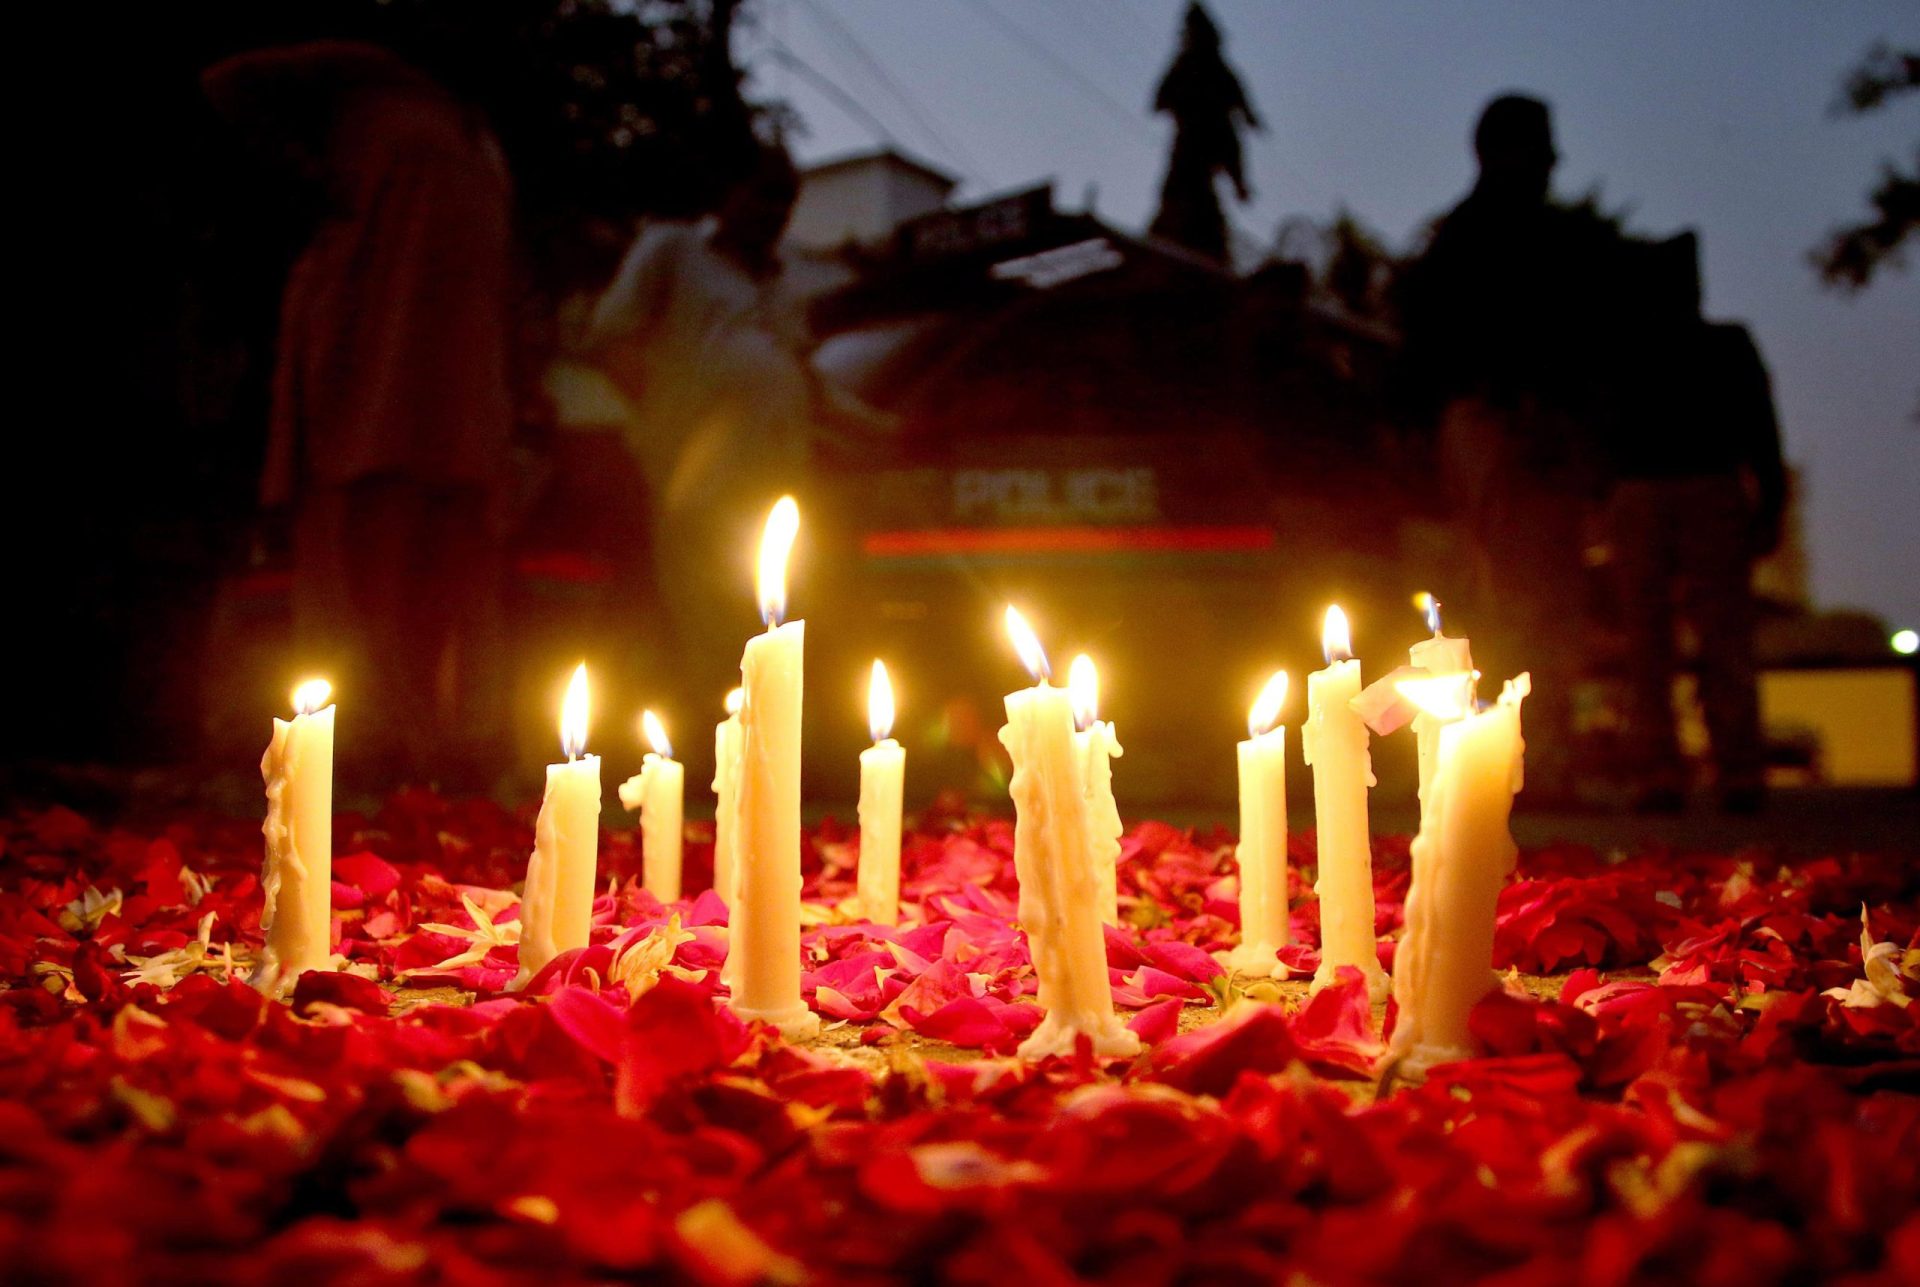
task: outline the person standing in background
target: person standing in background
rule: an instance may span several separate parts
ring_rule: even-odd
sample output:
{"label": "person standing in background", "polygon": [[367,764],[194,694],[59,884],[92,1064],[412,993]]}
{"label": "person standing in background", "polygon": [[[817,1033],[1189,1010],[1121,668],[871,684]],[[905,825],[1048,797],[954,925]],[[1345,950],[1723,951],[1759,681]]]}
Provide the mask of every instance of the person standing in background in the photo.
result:
{"label": "person standing in background", "polygon": [[1702,320],[1697,238],[1689,232],[1660,243],[1631,246],[1623,281],[1632,325],[1623,327],[1626,360],[1621,382],[1629,395],[1610,443],[1614,483],[1607,509],[1629,673],[1628,745],[1637,809],[1668,813],[1682,808],[1688,782],[1676,734],[1673,684],[1679,669],[1678,627],[1688,625],[1698,642],[1695,660],[1719,803],[1727,812],[1754,813],[1763,803],[1764,752],[1753,650],[1755,607],[1751,584],[1753,562],[1778,546],[1787,493],[1780,435],[1768,372],[1746,327]]}
{"label": "person standing in background", "polygon": [[816,380],[806,360],[811,338],[781,286],[777,248],[797,195],[798,177],[783,147],[749,141],[741,145],[737,170],[709,216],[696,220],[654,220],[644,226],[594,310],[582,351],[604,371],[627,405],[626,442],[644,481],[657,592],[671,623],[681,676],[692,691],[722,694],[738,681],[728,659],[757,616],[750,594],[751,559],[765,511],[781,493],[803,491],[813,441]]}
{"label": "person standing in background", "polygon": [[296,661],[303,672],[325,673],[366,717],[343,744],[343,774],[385,784],[413,777],[466,786],[504,734],[502,585],[504,506],[513,411],[509,387],[511,189],[502,153],[479,113],[394,53],[369,43],[326,41],[242,53],[208,68],[201,81],[210,100],[266,157],[303,175],[318,192],[322,215],[284,287],[262,503],[290,516]]}
{"label": "person standing in background", "polygon": [[1471,560],[1457,602],[1473,625],[1477,653],[1491,676],[1531,670],[1535,681],[1528,707],[1528,803],[1575,803],[1572,696],[1587,667],[1584,551],[1599,492],[1596,340],[1604,266],[1615,237],[1603,221],[1550,200],[1550,179],[1557,161],[1548,106],[1536,98],[1509,93],[1485,107],[1472,137],[1480,172],[1472,192],[1440,220],[1428,249],[1408,270],[1400,288],[1407,379],[1437,435],[1437,467]]}

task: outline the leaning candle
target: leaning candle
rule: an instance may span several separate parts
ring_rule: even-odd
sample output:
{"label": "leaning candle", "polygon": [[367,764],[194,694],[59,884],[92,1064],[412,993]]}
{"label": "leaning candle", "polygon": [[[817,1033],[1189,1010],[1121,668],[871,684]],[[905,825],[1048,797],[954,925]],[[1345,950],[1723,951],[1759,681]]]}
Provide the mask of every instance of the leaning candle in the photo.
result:
{"label": "leaning candle", "polygon": [[731,1007],[740,1017],[773,1023],[788,1038],[816,1033],[820,1020],[807,1008],[800,991],[800,770],[804,621],[784,623],[786,562],[798,528],[797,505],[785,496],[774,507],[767,522],[759,559],[758,592],[767,631],[748,642],[742,658],[742,733],[737,782],[734,885],[737,894],[731,909],[728,978],[732,989]]}
{"label": "leaning candle", "polygon": [[874,743],[860,754],[860,791],[857,809],[860,833],[857,881],[857,895],[861,913],[874,923],[892,925],[898,922],[904,761],[904,749],[890,736],[895,712],[892,686],[883,662],[874,660],[869,685],[869,728]]}
{"label": "leaning candle", "polygon": [[508,990],[521,990],[539,970],[561,953],[588,946],[597,874],[598,819],[601,807],[600,758],[584,754],[589,711],[586,667],[583,662],[574,672],[563,703],[560,730],[566,762],[548,765],[545,793],[536,823],[535,847],[529,859],[520,912],[519,971]]}
{"label": "leaning candle", "polygon": [[[1448,638],[1442,631],[1441,604],[1432,594],[1423,592],[1418,598],[1433,636],[1415,643],[1409,650],[1410,664],[1435,679],[1451,682],[1456,676],[1472,677],[1474,672],[1469,642],[1466,638]],[[1423,823],[1425,819],[1437,755],[1440,730],[1449,720],[1423,705],[1413,721],[1417,748],[1418,792]],[[1471,685],[1469,681],[1467,703],[1471,702]]]}
{"label": "leaning candle", "polygon": [[1434,701],[1432,689],[1408,694],[1442,717],[1432,797],[1412,847],[1412,877],[1405,904],[1405,931],[1397,950],[1393,991],[1398,1015],[1387,1060],[1402,1073],[1417,1076],[1436,1064],[1470,1057],[1475,1051],[1468,1021],[1474,1005],[1500,985],[1491,967],[1497,900],[1518,853],[1508,827],[1512,801],[1522,782],[1521,704],[1531,687],[1525,673],[1507,684],[1498,702],[1486,712],[1451,718],[1465,704],[1471,676],[1457,676],[1446,701]]}
{"label": "leaning candle", "polygon": [[300,684],[292,698],[296,714],[291,722],[275,718],[272,738],[261,763],[267,802],[261,926],[267,938],[251,983],[262,991],[275,995],[289,986],[306,970],[327,968],[331,958],[331,807],[335,707],[328,703],[330,685],[322,679]]}
{"label": "leaning candle", "polygon": [[1099,697],[1098,674],[1090,656],[1077,655],[1069,668],[1068,690],[1071,697],[1075,728],[1076,765],[1080,773],[1083,805],[1086,811],[1089,842],[1099,885],[1098,901],[1101,918],[1106,924],[1119,925],[1117,866],[1123,829],[1112,787],[1111,759],[1124,754],[1111,723],[1098,718]]}
{"label": "leaning candle", "polygon": [[642,836],[643,887],[662,903],[677,901],[681,897],[684,791],[684,766],[674,758],[665,728],[650,708],[642,712],[642,730],[652,750],[643,758],[642,771],[619,786],[619,796],[626,809],[639,811]]}
{"label": "leaning candle", "polygon": [[1238,744],[1240,837],[1237,849],[1241,943],[1230,953],[1229,964],[1237,974],[1285,978],[1288,968],[1277,960],[1277,952],[1289,940],[1285,728],[1278,723],[1288,686],[1287,673],[1276,672],[1253,704],[1249,716],[1249,738]]}
{"label": "leaning candle", "polygon": [[1352,658],[1348,623],[1337,605],[1328,609],[1322,636],[1328,666],[1308,678],[1308,720],[1302,731],[1303,760],[1313,769],[1318,872],[1315,888],[1319,901],[1322,958],[1312,986],[1316,990],[1333,982],[1340,965],[1360,968],[1373,1000],[1385,999],[1389,982],[1378,961],[1374,925],[1375,908],[1371,869],[1368,792],[1373,783],[1366,725],[1349,704],[1360,693],[1360,663]]}
{"label": "leaning candle", "polygon": [[1101,891],[1092,855],[1076,755],[1070,694],[1049,684],[1045,653],[1023,618],[1010,606],[1007,610],[1007,626],[1036,685],[1006,696],[1007,723],[998,734],[1014,761],[1010,790],[1016,812],[1015,860],[1019,891],[1019,914],[1038,981],[1038,1000],[1046,1016],[1017,1052],[1030,1060],[1072,1052],[1080,1035],[1088,1036],[1096,1055],[1130,1055],[1138,1052],[1139,1038],[1119,1022],[1113,1007],[1098,896]]}
{"label": "leaning candle", "polygon": [[728,693],[724,703],[726,717],[715,727],[715,775],[711,785],[717,796],[714,835],[713,888],[722,901],[730,906],[734,898],[733,887],[738,763],[740,756],[742,689],[736,688]]}

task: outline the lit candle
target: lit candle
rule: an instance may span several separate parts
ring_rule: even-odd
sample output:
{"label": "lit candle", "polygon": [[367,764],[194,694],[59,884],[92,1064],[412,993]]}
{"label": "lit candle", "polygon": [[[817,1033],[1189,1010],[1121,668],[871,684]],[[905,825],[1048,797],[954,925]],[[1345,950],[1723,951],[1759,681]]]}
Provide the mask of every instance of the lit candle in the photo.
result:
{"label": "lit candle", "polygon": [[886,667],[876,658],[871,671],[868,702],[870,731],[874,744],[860,753],[858,902],[863,915],[875,923],[892,925],[898,922],[904,762],[904,750],[891,734],[895,713],[894,698]]}
{"label": "lit candle", "polygon": [[800,990],[800,763],[802,720],[804,621],[784,623],[786,563],[798,529],[798,509],[791,497],[781,497],[767,520],[758,566],[758,595],[767,631],[748,642],[742,658],[743,697],[735,808],[735,898],[730,915],[731,1007],[741,1018],[765,1020],[790,1038],[817,1033],[820,1020],[806,1006]]}
{"label": "lit candle", "polygon": [[1405,904],[1406,927],[1397,950],[1393,991],[1398,1016],[1387,1059],[1403,1073],[1414,1076],[1437,1064],[1469,1057],[1475,1052],[1468,1021],[1474,1005],[1500,985],[1491,967],[1497,899],[1518,853],[1508,827],[1512,801],[1522,782],[1521,702],[1530,690],[1529,675],[1508,682],[1497,704],[1482,713],[1469,714],[1471,676],[1454,676],[1445,692],[1430,686],[1410,690],[1408,695],[1441,718],[1436,769],[1420,832],[1412,843],[1412,878]]}
{"label": "lit candle", "polygon": [[673,757],[671,743],[659,718],[649,709],[642,712],[641,729],[652,750],[643,758],[642,771],[619,786],[619,795],[624,807],[640,812],[643,858],[643,886],[662,903],[677,901],[681,896],[684,790],[684,766]]}
{"label": "lit candle", "polygon": [[727,694],[724,703],[726,717],[715,727],[715,775],[711,785],[716,795],[715,835],[713,865],[713,888],[724,903],[731,905],[735,896],[733,886],[738,762],[741,754],[741,730],[740,711],[745,694],[737,687]]}
{"label": "lit candle", "polygon": [[1265,977],[1285,977],[1288,968],[1277,960],[1277,951],[1289,941],[1285,728],[1277,722],[1288,691],[1288,674],[1276,671],[1249,711],[1249,738],[1238,744],[1240,838],[1236,853],[1240,884],[1241,943],[1230,953],[1229,964],[1236,973]]}
{"label": "lit candle", "polygon": [[271,741],[261,762],[267,803],[261,925],[267,940],[251,982],[271,996],[288,989],[305,970],[327,968],[331,959],[331,809],[335,707],[329,703],[330,685],[322,679],[302,683],[293,693],[294,720],[275,719]]}
{"label": "lit candle", "polygon": [[1038,980],[1038,999],[1046,1016],[1017,1052],[1031,1059],[1072,1052],[1080,1034],[1089,1037],[1096,1055],[1134,1055],[1140,1039],[1120,1023],[1113,1009],[1098,898],[1102,892],[1089,841],[1081,775],[1077,769],[1071,694],[1051,686],[1045,653],[1027,623],[1010,605],[1005,618],[1015,644],[1036,685],[1006,696],[1007,723],[998,734],[1014,761],[1010,790],[1016,812],[1015,855],[1020,915]]}
{"label": "lit candle", "polygon": [[583,662],[572,675],[563,703],[560,727],[565,762],[548,766],[545,792],[536,823],[535,847],[529,859],[520,910],[519,971],[508,990],[522,989],[538,971],[562,952],[588,946],[597,875],[598,820],[601,807],[600,759],[584,753],[589,715],[587,672]]}
{"label": "lit candle", "polygon": [[1352,657],[1348,622],[1336,605],[1326,613],[1322,644],[1329,665],[1308,677],[1308,720],[1302,731],[1304,761],[1313,769],[1318,872],[1315,888],[1319,903],[1322,962],[1312,984],[1316,990],[1333,982],[1340,965],[1360,968],[1373,1000],[1385,999],[1389,983],[1377,960],[1367,792],[1373,784],[1367,728],[1350,704],[1360,691],[1360,663]]}
{"label": "lit candle", "polygon": [[1086,810],[1089,841],[1100,889],[1099,910],[1104,923],[1119,925],[1117,871],[1122,827],[1112,787],[1111,759],[1124,754],[1111,723],[1098,719],[1099,691],[1097,671],[1090,657],[1083,654],[1076,656],[1069,669],[1068,687],[1074,715],[1076,759],[1081,778],[1083,804]]}
{"label": "lit candle", "polygon": [[[1429,677],[1450,682],[1457,676],[1473,677],[1474,673],[1469,641],[1464,638],[1448,638],[1442,631],[1441,602],[1430,593],[1422,592],[1417,598],[1425,614],[1431,637],[1416,643],[1409,650],[1410,665],[1426,672]],[[1437,756],[1440,729],[1447,721],[1423,705],[1413,721],[1417,749],[1418,793],[1424,823]],[[1469,682],[1467,700],[1471,703],[1471,686]]]}

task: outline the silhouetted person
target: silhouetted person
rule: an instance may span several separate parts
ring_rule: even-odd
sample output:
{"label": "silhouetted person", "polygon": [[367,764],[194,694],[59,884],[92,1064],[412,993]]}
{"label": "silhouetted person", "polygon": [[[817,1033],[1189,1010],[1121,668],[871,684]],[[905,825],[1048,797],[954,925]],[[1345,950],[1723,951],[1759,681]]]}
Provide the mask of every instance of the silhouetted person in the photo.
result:
{"label": "silhouetted person", "polygon": [[352,719],[342,758],[372,781],[451,774],[480,763],[503,732],[501,586],[503,497],[512,413],[508,387],[510,185],[501,152],[478,114],[391,51],[353,42],[320,42],[243,54],[212,67],[202,78],[208,97],[272,158],[301,172],[317,189],[322,214],[284,289],[263,504],[291,508],[297,664],[332,678]]}
{"label": "silhouetted person", "polygon": [[1429,248],[1410,269],[1401,289],[1408,372],[1436,426],[1440,475],[1471,554],[1460,618],[1486,674],[1499,678],[1530,669],[1535,683],[1528,708],[1528,800],[1564,800],[1573,793],[1572,697],[1584,667],[1584,547],[1597,492],[1594,334],[1608,238],[1596,221],[1549,202],[1550,177],[1557,160],[1547,104],[1529,97],[1506,94],[1485,107],[1472,137],[1480,172],[1472,192],[1439,222]]}
{"label": "silhouetted person", "polygon": [[1186,10],[1181,48],[1157,89],[1153,110],[1172,116],[1175,134],[1159,207],[1150,230],[1155,235],[1224,263],[1228,256],[1226,226],[1215,184],[1218,175],[1227,177],[1243,204],[1251,195],[1245,176],[1240,130],[1262,128],[1238,78],[1223,56],[1221,34],[1203,5],[1196,0]]}
{"label": "silhouetted person", "polygon": [[654,220],[642,230],[595,309],[586,345],[629,405],[626,438],[649,492],[655,571],[688,675],[716,701],[739,680],[731,662],[743,633],[753,626],[751,561],[767,510],[782,493],[801,488],[811,443],[814,389],[806,357],[811,342],[797,311],[780,286],[777,247],[797,196],[797,176],[783,148],[755,148],[711,215],[696,221]]}
{"label": "silhouetted person", "polygon": [[1690,232],[1657,245],[1632,247],[1623,283],[1628,294],[1627,361],[1620,380],[1628,395],[1613,437],[1614,486],[1608,508],[1630,675],[1629,738],[1641,809],[1678,809],[1687,783],[1675,731],[1673,684],[1677,671],[1676,628],[1684,622],[1696,638],[1696,668],[1721,804],[1732,811],[1752,811],[1761,802],[1763,754],[1753,655],[1752,562],[1778,545],[1787,482],[1768,373],[1746,327],[1702,320],[1696,240]]}

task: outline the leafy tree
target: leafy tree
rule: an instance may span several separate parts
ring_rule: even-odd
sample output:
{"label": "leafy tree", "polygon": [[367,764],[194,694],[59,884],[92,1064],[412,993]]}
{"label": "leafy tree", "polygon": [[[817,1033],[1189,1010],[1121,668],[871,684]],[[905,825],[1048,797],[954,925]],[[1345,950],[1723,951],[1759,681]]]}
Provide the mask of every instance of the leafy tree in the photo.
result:
{"label": "leafy tree", "polygon": [[[1811,257],[1826,283],[1852,292],[1864,288],[1883,267],[1904,267],[1904,243],[1920,226],[1920,146],[1916,146],[1913,167],[1903,171],[1891,158],[1883,162],[1879,183],[1866,195],[1873,217],[1835,230]],[[1834,110],[1839,115],[1860,115],[1879,110],[1892,100],[1920,88],[1920,50],[1896,50],[1880,42],[1845,76]]]}

